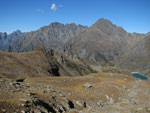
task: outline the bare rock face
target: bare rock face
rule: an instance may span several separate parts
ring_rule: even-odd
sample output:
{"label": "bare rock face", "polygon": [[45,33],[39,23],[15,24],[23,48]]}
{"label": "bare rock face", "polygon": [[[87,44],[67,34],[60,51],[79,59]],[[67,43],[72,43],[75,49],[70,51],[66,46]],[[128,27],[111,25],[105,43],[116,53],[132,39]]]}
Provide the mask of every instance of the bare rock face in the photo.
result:
{"label": "bare rock face", "polygon": [[[123,28],[113,24],[113,23],[108,20],[101,18],[94,24],[90,27],[83,26],[74,24],[67,24],[65,25],[57,22],[53,23],[48,26],[45,26],[36,31],[29,32],[24,34],[19,31],[12,33],[8,37],[6,33],[0,33],[0,45],[1,45],[0,49],[5,51],[14,52],[24,52],[31,51],[38,47],[39,45],[43,45],[56,51],[63,54],[58,62],[67,64],[64,58],[66,57],[71,60],[83,60],[89,63],[89,67],[92,63],[93,66],[117,66],[126,69],[130,71],[139,71],[144,74],[149,74],[150,70],[149,69],[149,55],[150,51],[149,47],[150,43],[149,38],[149,33],[145,34],[134,33],[130,33],[126,32]],[[75,67],[71,65],[72,69]],[[56,66],[53,67],[57,70]]]}
{"label": "bare rock face", "polygon": [[0,45],[2,46],[4,41],[5,41],[7,37],[7,33],[0,33]]}
{"label": "bare rock face", "polygon": [[0,50],[4,50],[4,48],[7,48],[8,51],[11,51],[9,46],[10,46],[13,41],[20,37],[24,35],[25,33],[20,32],[22,31],[16,30],[18,31],[14,31],[14,32],[10,34],[4,33],[0,33]]}
{"label": "bare rock face", "polygon": [[[10,44],[11,50],[11,51],[16,52],[22,52],[31,51],[38,47],[39,45],[43,45],[50,48],[55,49],[59,49],[57,48],[63,47],[64,43],[69,39],[73,37],[86,30],[88,28],[85,26],[77,25],[73,23],[71,24],[66,24],[66,25],[56,22],[49,25],[50,26],[45,26],[36,31],[33,31],[26,34],[13,42],[11,46]],[[5,48],[5,51],[8,51],[8,48]]]}
{"label": "bare rock face", "polygon": [[146,36],[135,45],[131,48],[121,56],[123,59],[120,63],[119,65],[126,68],[126,69],[136,72],[136,71],[139,72],[144,73],[142,74],[150,75],[149,72],[150,72],[149,68],[150,70],[150,35],[148,35]]}
{"label": "bare rock face", "polygon": [[[11,44],[7,44],[7,46],[3,46],[2,50],[6,51],[19,52],[24,52],[31,51],[38,47],[40,45],[44,45],[44,46],[63,53],[67,57],[75,60],[82,59],[93,63],[94,66],[100,65],[98,66],[111,65],[111,66],[118,65],[118,66],[123,65],[125,65],[120,67],[126,68],[127,63],[125,59],[126,59],[130,58],[131,60],[135,58],[136,59],[135,57],[150,57],[148,56],[142,56],[148,54],[148,49],[149,41],[145,37],[149,35],[149,33],[145,34],[133,33],[129,33],[125,31],[122,27],[117,26],[113,24],[108,20],[101,18],[103,19],[100,19],[94,24],[90,27],[83,26],[74,24],[67,24],[65,25],[57,22],[53,23],[48,26],[45,26],[36,31],[28,32],[30,33],[25,33],[24,35],[19,31],[13,32],[15,33],[10,34],[10,37],[20,37],[18,38],[12,38],[15,40],[10,40]],[[2,34],[1,32],[0,44],[5,43],[1,40],[7,39],[5,35],[8,35],[4,33]],[[61,62],[64,63],[64,57],[62,54],[61,58]],[[131,71],[133,71],[132,67],[130,67]],[[144,72],[148,73],[149,71],[147,70]],[[130,60],[128,63],[129,63],[130,66]],[[148,67],[144,68],[147,69]],[[137,52],[140,51],[139,53]]]}
{"label": "bare rock face", "polygon": [[110,21],[103,19],[101,19],[99,20],[87,30],[85,32],[81,33],[77,36],[76,37],[69,40],[66,44],[65,48],[70,52],[67,52],[71,55],[77,55],[77,57],[81,58],[85,58],[96,63],[97,62],[102,65],[107,64],[111,63],[109,62],[114,62],[114,64],[119,61],[118,56],[121,56],[124,52],[125,51],[131,47],[143,36],[145,35],[141,34],[130,34],[125,31],[122,27],[117,27],[119,26],[113,25]]}
{"label": "bare rock face", "polygon": [[0,52],[0,113],[13,113],[11,112],[32,113],[97,113],[101,112],[106,113],[150,113],[150,80],[140,80],[129,75],[129,71],[138,71],[148,74],[150,73],[150,34],[127,33],[122,27],[114,26],[109,20],[101,19],[89,28],[84,26],[72,24],[61,24],[56,22],[41,28],[38,30],[23,34],[19,31],[14,32],[8,36],[7,33],[0,33],[0,44],[3,50],[8,51],[16,51],[14,52]]}

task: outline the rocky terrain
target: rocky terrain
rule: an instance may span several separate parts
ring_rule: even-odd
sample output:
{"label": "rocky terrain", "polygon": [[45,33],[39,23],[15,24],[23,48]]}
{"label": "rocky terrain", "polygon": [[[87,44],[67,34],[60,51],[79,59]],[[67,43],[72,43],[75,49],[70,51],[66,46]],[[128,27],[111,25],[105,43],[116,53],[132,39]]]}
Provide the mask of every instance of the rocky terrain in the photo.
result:
{"label": "rocky terrain", "polygon": [[61,113],[150,113],[150,81],[144,81],[134,78],[131,76],[121,74],[111,73],[98,73],[96,74],[90,74],[85,76],[67,77],[40,77],[28,78],[24,79],[9,78],[3,75],[0,75],[0,112],[3,113]]}
{"label": "rocky terrain", "polygon": [[13,42],[13,41],[19,38],[25,34],[26,33],[23,33],[19,30],[15,31],[13,33],[9,34],[0,32],[0,50],[4,50],[4,48],[7,48],[8,51],[12,51],[10,50],[10,46]]}
{"label": "rocky terrain", "polygon": [[[147,36],[144,37],[144,39],[139,41],[136,45],[131,48],[121,56],[120,56],[122,60],[121,60],[119,65],[126,68],[126,69],[134,71],[138,71],[144,74],[149,75],[150,75],[150,36],[148,33]],[[128,65],[129,64],[131,65]]]}
{"label": "rocky terrain", "polygon": [[64,54],[60,54],[56,52],[52,49],[47,48],[43,46],[40,46],[33,51],[32,52],[18,53],[0,52],[0,73],[6,76],[12,77],[10,76],[21,77],[28,77],[47,76],[71,76],[84,75],[89,73],[96,72],[85,63],[88,63],[82,60],[70,59],[66,56]]}
{"label": "rocky terrain", "polygon": [[132,34],[127,32],[121,27],[119,27],[113,24],[108,20],[106,20],[102,18],[102,19],[99,20],[94,24],[87,30],[85,32],[81,33],[76,37],[69,40],[66,44],[66,48],[68,49],[69,53],[76,55],[80,58],[85,58],[89,59],[89,60],[102,65],[111,63],[116,64],[116,62],[121,62],[119,61],[123,59],[118,56],[122,56],[123,53],[124,55],[124,51],[126,51],[142,39],[146,35],[142,34],[138,34],[134,33]]}
{"label": "rocky terrain", "polygon": [[[149,33],[145,34],[135,33],[129,33],[125,31],[122,27],[115,25],[111,22],[108,20],[101,18],[103,19],[99,19],[96,23],[89,27],[80,25],[77,25],[73,23],[71,24],[64,24],[66,25],[56,22],[55,22],[47,26],[42,27],[38,30],[23,34],[21,32],[17,31],[11,34],[15,34],[16,39],[12,37],[14,37],[14,35],[10,35],[8,36],[12,38],[5,38],[8,39],[12,39],[14,40],[9,41],[12,43],[8,43],[8,41],[3,42],[5,35],[5,33],[1,34],[2,39],[1,37],[0,43],[2,47],[0,49],[4,51],[15,52],[28,52],[33,50],[39,46],[39,45],[43,45],[46,47],[53,49],[58,52],[67,55],[67,57],[70,57],[82,60],[86,60],[93,63],[95,67],[101,67],[107,65],[112,66],[116,65],[115,66],[123,68],[124,68],[131,71],[130,72],[134,71],[138,71],[142,73],[143,74],[149,75],[150,69],[149,71],[150,63],[147,61],[150,61],[149,58]],[[4,44],[5,46],[2,45]]]}
{"label": "rocky terrain", "polygon": [[102,18],[90,27],[73,24],[66,24],[66,25],[56,22],[40,28],[39,30],[26,33],[22,33],[21,31],[16,31],[8,35],[5,33],[0,33],[0,58],[0,113],[150,113],[150,80],[142,80],[131,76],[131,72],[137,72],[150,77],[150,33],[144,34],[126,32],[123,28],[113,24],[108,20]]}
{"label": "rocky terrain", "polygon": [[73,37],[86,30],[88,27],[80,25],[77,25],[73,23],[71,24],[66,24],[66,25],[56,22],[55,22],[47,26],[41,27],[39,30],[30,32],[15,40],[14,40],[12,44],[9,44],[9,47],[6,47],[2,50],[7,51],[8,51],[10,48],[12,52],[26,52],[31,51],[38,47],[39,45],[43,45],[52,49],[56,49],[55,50],[61,47],[63,47],[64,43],[69,39]]}

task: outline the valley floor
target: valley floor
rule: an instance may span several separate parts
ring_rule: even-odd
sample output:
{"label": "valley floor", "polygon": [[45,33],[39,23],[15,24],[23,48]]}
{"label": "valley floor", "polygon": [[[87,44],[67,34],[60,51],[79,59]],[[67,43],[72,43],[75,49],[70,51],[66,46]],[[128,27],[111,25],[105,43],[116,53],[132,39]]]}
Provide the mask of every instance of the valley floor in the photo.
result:
{"label": "valley floor", "polygon": [[148,80],[145,81],[134,78],[131,76],[119,74],[111,73],[100,73],[96,74],[90,74],[85,76],[69,77],[43,77],[29,78],[23,79],[7,78],[1,75],[0,78],[0,113],[48,113],[46,112],[55,113],[150,113],[150,81]]}

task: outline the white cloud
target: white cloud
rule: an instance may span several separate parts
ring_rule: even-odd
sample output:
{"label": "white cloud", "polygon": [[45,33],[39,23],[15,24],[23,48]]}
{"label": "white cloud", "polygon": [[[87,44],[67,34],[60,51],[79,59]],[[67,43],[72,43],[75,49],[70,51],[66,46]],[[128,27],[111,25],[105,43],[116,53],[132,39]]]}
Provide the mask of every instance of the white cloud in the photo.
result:
{"label": "white cloud", "polygon": [[56,4],[54,2],[51,6],[51,10],[53,10],[55,12],[57,9]]}
{"label": "white cloud", "polygon": [[57,6],[54,2],[51,6],[51,10],[55,12],[56,11],[60,8],[62,8],[64,6],[60,4],[58,5]]}

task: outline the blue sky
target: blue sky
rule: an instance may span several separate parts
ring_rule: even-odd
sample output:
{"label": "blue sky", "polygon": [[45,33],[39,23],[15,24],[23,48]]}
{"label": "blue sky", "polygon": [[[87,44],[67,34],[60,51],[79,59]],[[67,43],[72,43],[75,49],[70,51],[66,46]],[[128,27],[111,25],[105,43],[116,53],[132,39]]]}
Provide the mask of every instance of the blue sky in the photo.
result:
{"label": "blue sky", "polygon": [[5,32],[10,33],[18,29],[25,32],[29,31],[36,30],[45,25],[48,25],[53,22],[60,22],[65,24],[68,23],[75,23],[90,26],[95,23],[98,19],[103,18],[110,20],[112,23],[123,27],[126,31],[131,32],[136,32],[143,33],[150,32],[150,0],[0,0],[0,32]]}

